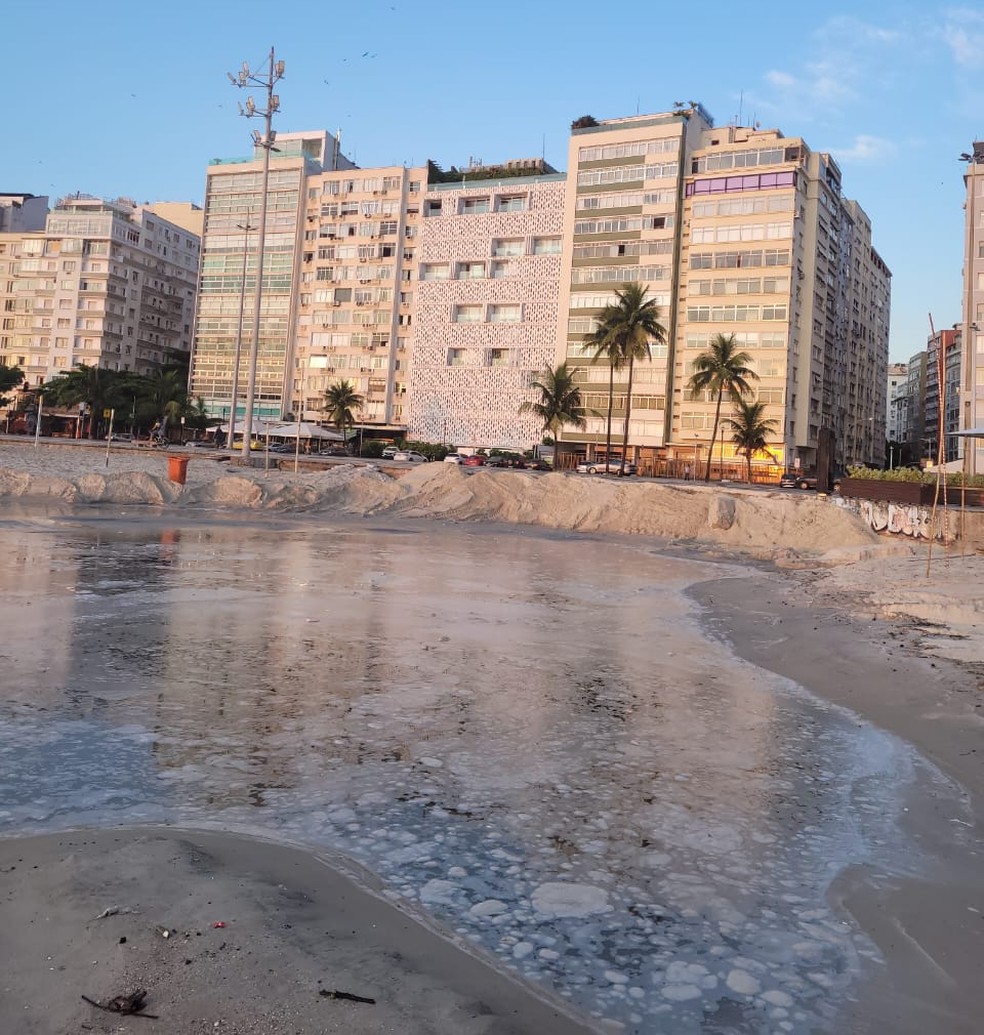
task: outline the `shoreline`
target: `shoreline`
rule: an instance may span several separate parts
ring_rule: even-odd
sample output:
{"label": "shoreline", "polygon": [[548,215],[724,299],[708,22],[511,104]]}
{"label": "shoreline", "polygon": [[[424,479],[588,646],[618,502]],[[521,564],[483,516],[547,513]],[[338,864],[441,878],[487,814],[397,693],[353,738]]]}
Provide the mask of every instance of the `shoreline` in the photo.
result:
{"label": "shoreline", "polygon": [[[919,626],[903,616],[864,618],[860,597],[854,597],[854,611],[844,612],[845,594],[811,593],[792,575],[750,572],[746,578],[713,580],[693,585],[687,594],[700,605],[709,634],[725,640],[737,656],[769,672],[786,677],[820,699],[843,708],[908,743],[965,794],[971,822],[940,809],[933,793],[910,796],[902,822],[917,847],[926,851],[931,865],[916,877],[907,871],[907,861],[899,858],[896,872],[883,873],[866,866],[853,866],[835,876],[828,897],[837,910],[852,916],[879,949],[885,965],[868,965],[857,995],[841,1010],[841,1030],[857,1035],[923,1035],[928,1031],[957,1035],[977,1032],[983,997],[979,985],[979,960],[984,957],[984,876],[978,863],[984,820],[984,703],[974,668],[957,660],[923,655]],[[948,840],[957,846],[956,853],[938,854]]]}

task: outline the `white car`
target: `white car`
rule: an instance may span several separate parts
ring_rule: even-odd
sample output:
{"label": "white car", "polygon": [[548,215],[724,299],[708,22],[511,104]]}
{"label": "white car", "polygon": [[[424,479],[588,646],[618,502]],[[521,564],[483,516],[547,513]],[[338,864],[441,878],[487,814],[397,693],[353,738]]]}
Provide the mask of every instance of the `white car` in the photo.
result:
{"label": "white car", "polygon": [[451,453],[446,455],[443,462],[448,463],[452,463],[457,465],[461,465],[464,459],[462,456],[456,453]]}
{"label": "white car", "polygon": [[[614,458],[607,463],[604,459],[580,462],[577,466],[577,472],[590,474],[607,473],[618,474],[622,468],[621,461]],[[634,475],[636,471],[636,464],[625,460],[624,469],[624,475]]]}
{"label": "white car", "polygon": [[415,451],[398,451],[393,455],[393,460],[412,463],[420,463],[427,462],[427,457],[420,453]]}

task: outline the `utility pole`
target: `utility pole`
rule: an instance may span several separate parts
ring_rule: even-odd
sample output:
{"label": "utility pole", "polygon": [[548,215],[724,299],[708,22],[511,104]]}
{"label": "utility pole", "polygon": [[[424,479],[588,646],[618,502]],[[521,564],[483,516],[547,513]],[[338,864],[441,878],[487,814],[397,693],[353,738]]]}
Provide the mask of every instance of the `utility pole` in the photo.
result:
{"label": "utility pole", "polygon": [[[284,62],[275,60],[275,49],[271,47],[266,70],[262,73],[253,73],[245,61],[237,77],[227,74],[233,85],[243,89],[252,84],[266,89],[266,109],[257,109],[252,96],[248,96],[245,105],[240,105],[240,115],[249,119],[258,115],[264,117],[264,134],[254,130],[252,137],[254,146],[263,148],[260,208],[257,241],[253,323],[249,357],[247,395],[245,401],[243,463],[248,465],[250,461],[252,428],[260,333],[260,309],[262,297],[263,254],[265,244],[270,158],[271,151],[278,151],[274,146],[275,134],[272,128],[272,116],[280,109],[279,96],[273,92],[275,84],[284,77]],[[231,428],[235,428],[235,415],[233,411]]]}
{"label": "utility pole", "polygon": [[239,305],[239,315],[235,345],[231,392],[231,411],[232,415],[227,443],[230,448],[234,448],[234,437],[237,406],[238,402],[237,398],[243,330],[248,256],[249,252],[249,233],[258,228],[249,223],[249,213],[244,224],[237,224],[236,227],[244,232],[244,240],[241,287]]}

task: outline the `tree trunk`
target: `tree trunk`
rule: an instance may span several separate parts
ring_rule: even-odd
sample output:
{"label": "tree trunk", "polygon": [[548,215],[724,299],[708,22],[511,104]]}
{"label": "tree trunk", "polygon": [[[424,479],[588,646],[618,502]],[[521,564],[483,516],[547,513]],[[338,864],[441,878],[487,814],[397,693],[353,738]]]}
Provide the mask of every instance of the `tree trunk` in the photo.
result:
{"label": "tree trunk", "polygon": [[752,482],[752,455],[750,450],[746,450],[746,459],[747,481],[750,486]]}
{"label": "tree trunk", "polygon": [[624,431],[623,436],[622,453],[620,461],[619,472],[620,477],[624,476],[624,470],[629,433],[629,418],[631,403],[632,379],[633,374],[634,356],[630,353],[629,358],[628,375],[625,404]]}
{"label": "tree trunk", "polygon": [[718,394],[714,422],[708,455],[705,474],[705,482],[709,482],[710,478],[714,444],[716,439],[719,424],[720,412],[723,394],[723,386],[720,386]]}
{"label": "tree trunk", "polygon": [[607,471],[607,464],[610,458],[612,431],[613,397],[614,387],[614,372],[615,368],[614,357],[610,359],[610,373],[609,396],[607,414],[606,441],[606,473]]}

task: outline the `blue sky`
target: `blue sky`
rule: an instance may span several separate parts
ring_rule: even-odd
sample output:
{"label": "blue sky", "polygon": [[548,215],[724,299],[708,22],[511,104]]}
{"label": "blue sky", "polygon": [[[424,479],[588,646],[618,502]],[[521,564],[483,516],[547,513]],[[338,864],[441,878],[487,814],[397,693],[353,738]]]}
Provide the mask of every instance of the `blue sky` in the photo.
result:
{"label": "blue sky", "polygon": [[845,195],[857,199],[873,220],[875,244],[893,272],[892,359],[904,359],[925,346],[931,311],[938,329],[960,321],[963,198],[961,153],[984,134],[984,6],[866,1],[809,5],[709,0],[697,5],[630,0],[614,5],[581,2],[410,4],[402,0],[330,0],[326,3],[185,0],[149,5],[100,0],[70,5],[63,0],[41,13],[30,5],[16,4],[4,17],[9,91],[18,101],[5,107],[0,190],[60,196],[77,190],[105,197],[201,201],[208,159],[249,153],[250,124],[235,114],[242,95],[225,77],[245,60],[258,67],[273,44],[286,63],[278,130],[342,129],[343,150],[361,165],[438,162],[443,166],[543,154],[557,168],[565,168],[569,122],[583,113],[602,118],[669,109],[675,100],[699,100],[721,125],[738,118],[804,137],[810,148],[834,153],[842,167]]}

